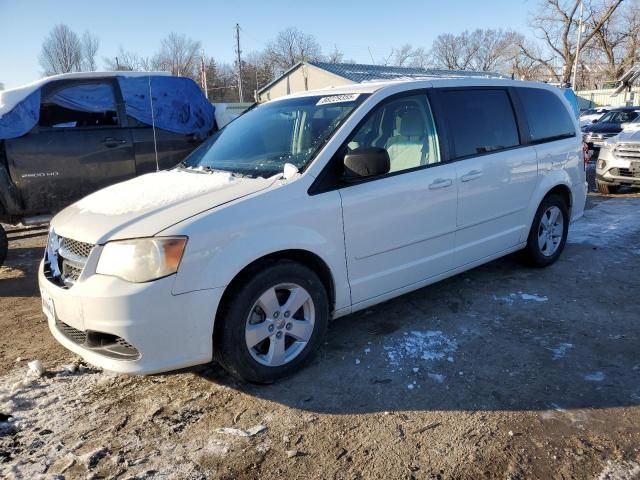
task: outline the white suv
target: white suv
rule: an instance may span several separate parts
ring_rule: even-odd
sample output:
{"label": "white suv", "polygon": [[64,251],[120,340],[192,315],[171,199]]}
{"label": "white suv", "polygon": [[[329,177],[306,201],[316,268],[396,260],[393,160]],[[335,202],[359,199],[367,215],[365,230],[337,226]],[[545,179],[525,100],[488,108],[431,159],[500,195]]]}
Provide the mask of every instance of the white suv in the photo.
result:
{"label": "white suv", "polygon": [[533,266],[550,266],[563,251],[570,221],[582,216],[587,192],[580,132],[569,105],[556,88],[537,83],[481,78],[435,78],[422,80],[364,84],[301,94],[262,104],[228,125],[171,171],[149,174],[102,190],[61,211],[52,222],[47,251],[38,274],[44,309],[54,338],[91,363],[115,372],[153,373],[217,360],[237,377],[254,382],[270,382],[299,368],[320,345],[329,320],[393,298],[518,250]]}

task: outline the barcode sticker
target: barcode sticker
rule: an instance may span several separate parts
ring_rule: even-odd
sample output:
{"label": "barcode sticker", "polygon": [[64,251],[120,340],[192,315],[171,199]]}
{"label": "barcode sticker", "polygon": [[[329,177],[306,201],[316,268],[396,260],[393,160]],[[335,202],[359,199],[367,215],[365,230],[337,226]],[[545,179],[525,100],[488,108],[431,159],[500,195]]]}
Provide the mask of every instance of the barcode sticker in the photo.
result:
{"label": "barcode sticker", "polygon": [[356,100],[360,94],[342,94],[340,95],[334,95],[321,98],[316,104],[317,106],[322,105],[337,103],[348,102]]}

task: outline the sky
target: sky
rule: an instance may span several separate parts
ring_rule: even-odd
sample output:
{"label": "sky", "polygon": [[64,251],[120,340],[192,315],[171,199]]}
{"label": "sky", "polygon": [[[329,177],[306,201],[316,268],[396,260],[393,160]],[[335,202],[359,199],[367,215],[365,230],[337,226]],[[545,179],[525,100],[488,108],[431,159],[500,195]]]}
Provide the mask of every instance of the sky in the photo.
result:
{"label": "sky", "polygon": [[371,63],[370,49],[375,62],[389,55],[392,48],[408,43],[416,47],[429,48],[433,40],[441,33],[459,33],[467,29],[484,28],[512,29],[528,34],[527,20],[536,0],[341,0],[303,1],[268,0],[260,1],[249,0],[221,1],[111,0],[98,2],[73,0],[0,0],[0,81],[6,89],[26,84],[42,76],[38,58],[42,42],[54,25],[64,23],[80,35],[87,29],[99,37],[98,65],[102,68],[102,57],[114,57],[119,47],[149,57],[159,49],[161,39],[173,31],[201,41],[206,55],[214,57],[220,63],[232,62],[235,54],[235,23],[241,26],[241,49],[244,54],[260,50],[283,29],[292,26],[314,36],[327,54],[336,46],[347,58],[362,63]]}

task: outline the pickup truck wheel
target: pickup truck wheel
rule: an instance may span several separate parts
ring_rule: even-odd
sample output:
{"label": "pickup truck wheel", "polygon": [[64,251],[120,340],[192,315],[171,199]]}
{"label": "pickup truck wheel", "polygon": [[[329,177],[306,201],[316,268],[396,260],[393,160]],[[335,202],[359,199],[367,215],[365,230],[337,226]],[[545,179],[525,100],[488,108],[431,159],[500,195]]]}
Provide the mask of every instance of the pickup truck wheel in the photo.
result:
{"label": "pickup truck wheel", "polygon": [[610,185],[606,183],[596,182],[597,189],[599,193],[606,194],[614,194],[618,192],[619,190],[619,186]]}
{"label": "pickup truck wheel", "polygon": [[251,276],[246,276],[238,292],[224,305],[216,321],[222,323],[215,326],[214,340],[215,359],[230,373],[241,380],[256,383],[270,383],[294,372],[310,359],[320,345],[327,328],[329,316],[329,303],[326,289],[316,273],[304,265],[290,261],[279,261],[268,264]]}
{"label": "pickup truck wheel", "polygon": [[555,195],[549,195],[541,203],[534,218],[525,249],[521,253],[521,257],[527,265],[541,268],[551,265],[558,259],[564,248],[568,234],[569,218],[568,209],[562,197]]}
{"label": "pickup truck wheel", "polygon": [[8,253],[8,240],[4,229],[1,224],[0,227],[0,267],[3,265]]}

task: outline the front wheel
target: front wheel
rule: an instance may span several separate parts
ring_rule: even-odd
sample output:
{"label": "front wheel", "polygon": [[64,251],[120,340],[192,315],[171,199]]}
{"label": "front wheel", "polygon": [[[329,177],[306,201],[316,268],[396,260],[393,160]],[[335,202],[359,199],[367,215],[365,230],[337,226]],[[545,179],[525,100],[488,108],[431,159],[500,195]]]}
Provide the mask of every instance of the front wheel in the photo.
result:
{"label": "front wheel", "polygon": [[537,267],[545,267],[551,265],[558,259],[564,248],[568,234],[569,218],[568,208],[562,197],[555,195],[550,195],[541,202],[534,218],[525,249],[521,253],[522,258],[527,264]]}
{"label": "front wheel", "polygon": [[3,265],[8,253],[8,241],[6,233],[2,225],[0,225],[0,267]]}
{"label": "front wheel", "polygon": [[325,287],[315,272],[300,263],[284,260],[266,264],[251,275],[246,275],[237,293],[224,305],[218,317],[214,335],[214,350],[216,359],[231,374],[242,380],[257,383],[270,383],[299,369],[315,353],[325,334],[329,317],[329,301]]}

